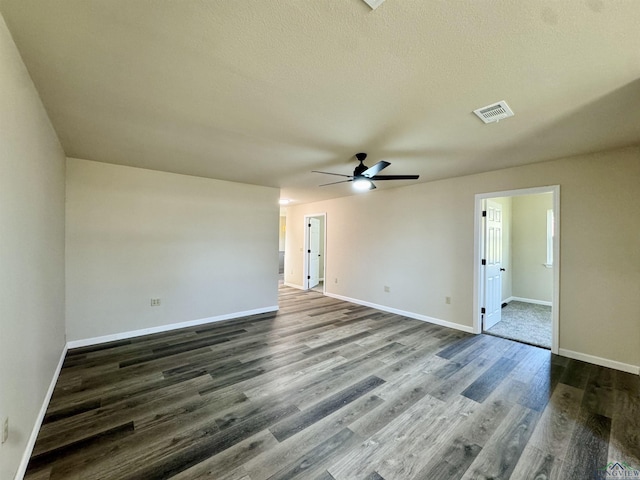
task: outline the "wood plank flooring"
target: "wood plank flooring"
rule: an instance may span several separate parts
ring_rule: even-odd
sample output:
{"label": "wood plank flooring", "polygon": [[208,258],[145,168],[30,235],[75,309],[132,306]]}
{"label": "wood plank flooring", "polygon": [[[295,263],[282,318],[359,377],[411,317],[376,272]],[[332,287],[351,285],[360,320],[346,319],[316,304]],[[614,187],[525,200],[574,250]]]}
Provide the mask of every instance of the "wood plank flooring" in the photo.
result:
{"label": "wood plank flooring", "polygon": [[486,335],[477,336],[335,300],[317,293],[281,287],[279,312],[72,350],[68,353],[29,464],[26,480],[89,479],[145,480],[164,479],[268,480],[283,479],[337,480],[480,479],[590,479],[611,460],[640,467],[640,377],[552,355],[550,351]]}

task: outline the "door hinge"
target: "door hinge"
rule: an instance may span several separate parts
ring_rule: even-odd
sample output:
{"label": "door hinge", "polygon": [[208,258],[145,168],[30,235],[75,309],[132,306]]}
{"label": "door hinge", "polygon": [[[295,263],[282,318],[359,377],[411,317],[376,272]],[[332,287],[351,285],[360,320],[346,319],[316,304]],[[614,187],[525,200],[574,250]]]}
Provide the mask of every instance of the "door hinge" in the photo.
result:
{"label": "door hinge", "polygon": [[484,314],[486,313],[486,311],[485,307],[482,307],[481,309],[481,313]]}
{"label": "door hinge", "polygon": [[481,265],[485,266],[486,264],[486,259],[482,259],[481,261]]}
{"label": "door hinge", "polygon": [[308,253],[311,253],[311,250],[309,248]]}
{"label": "door hinge", "polygon": [[312,278],[309,276],[306,278],[309,280]]}
{"label": "door hinge", "polygon": [[483,211],[482,212],[482,217],[486,217],[487,215],[487,211],[485,210]]}
{"label": "door hinge", "polygon": [[311,226],[310,222],[308,225],[309,229]]}

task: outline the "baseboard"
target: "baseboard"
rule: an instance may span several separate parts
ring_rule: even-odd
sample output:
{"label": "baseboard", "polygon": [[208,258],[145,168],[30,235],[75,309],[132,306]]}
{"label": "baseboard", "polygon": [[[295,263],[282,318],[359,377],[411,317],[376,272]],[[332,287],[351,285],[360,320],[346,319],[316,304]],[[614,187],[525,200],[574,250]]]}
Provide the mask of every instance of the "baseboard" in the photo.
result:
{"label": "baseboard", "polygon": [[164,325],[160,326],[108,335],[71,341],[67,342],[67,347],[70,349],[94,345],[137,337],[156,333],[160,333],[173,330],[212,323],[243,317],[276,311],[280,308],[276,305],[257,309],[239,312],[189,321]]}
{"label": "baseboard", "polygon": [[616,361],[583,353],[573,351],[560,348],[559,351],[559,355],[570,358],[617,370],[637,375],[640,375],[640,366],[637,366]]}
{"label": "baseboard", "polygon": [[34,448],[36,441],[39,432],[59,376],[63,365],[68,348],[66,344],[63,349],[57,366],[37,417],[23,454],[22,458],[17,470],[14,480],[22,480],[26,472],[30,458]]}
{"label": "baseboard", "polygon": [[512,301],[517,301],[527,303],[542,305],[547,306],[552,306],[552,302],[539,300],[531,299],[520,297],[510,296],[512,297],[507,298],[504,302],[508,303]]}
{"label": "baseboard", "polygon": [[283,285],[293,288],[300,289],[300,290],[304,290],[304,287],[300,285],[294,284],[287,282],[283,282]]}
{"label": "baseboard", "polygon": [[379,310],[426,322],[431,323],[445,327],[463,331],[469,333],[473,333],[473,327],[462,325],[447,321],[411,312],[401,310],[390,307],[369,302],[327,292],[325,292],[325,296],[327,296],[348,302],[373,308]]}

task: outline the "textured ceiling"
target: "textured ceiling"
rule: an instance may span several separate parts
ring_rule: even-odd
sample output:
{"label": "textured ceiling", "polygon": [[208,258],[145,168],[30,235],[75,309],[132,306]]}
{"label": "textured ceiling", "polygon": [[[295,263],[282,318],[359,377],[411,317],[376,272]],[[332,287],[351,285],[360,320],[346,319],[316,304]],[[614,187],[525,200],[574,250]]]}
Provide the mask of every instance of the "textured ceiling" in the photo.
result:
{"label": "textured ceiling", "polygon": [[[68,156],[105,162],[282,188],[281,196],[304,202],[352,194],[350,185],[316,186],[336,178],[311,173],[311,169],[350,174],[356,164],[353,155],[361,150],[369,153],[368,166],[384,158],[392,163],[384,174],[421,174],[421,182],[640,143],[640,0],[440,0],[388,0],[373,12],[362,0],[178,1],[124,0],[0,0],[0,7]],[[487,126],[471,113],[474,109],[506,99],[516,116]],[[405,185],[412,182],[379,182],[379,189]]]}

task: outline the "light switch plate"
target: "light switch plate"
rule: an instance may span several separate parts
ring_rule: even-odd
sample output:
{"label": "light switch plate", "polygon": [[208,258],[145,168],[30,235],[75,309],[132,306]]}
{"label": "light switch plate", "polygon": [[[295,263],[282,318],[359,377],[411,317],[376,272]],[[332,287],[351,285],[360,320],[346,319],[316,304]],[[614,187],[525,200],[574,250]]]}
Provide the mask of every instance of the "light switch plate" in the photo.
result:
{"label": "light switch plate", "polygon": [[371,8],[375,10],[378,7],[385,1],[383,0],[364,0],[364,2],[368,4]]}

